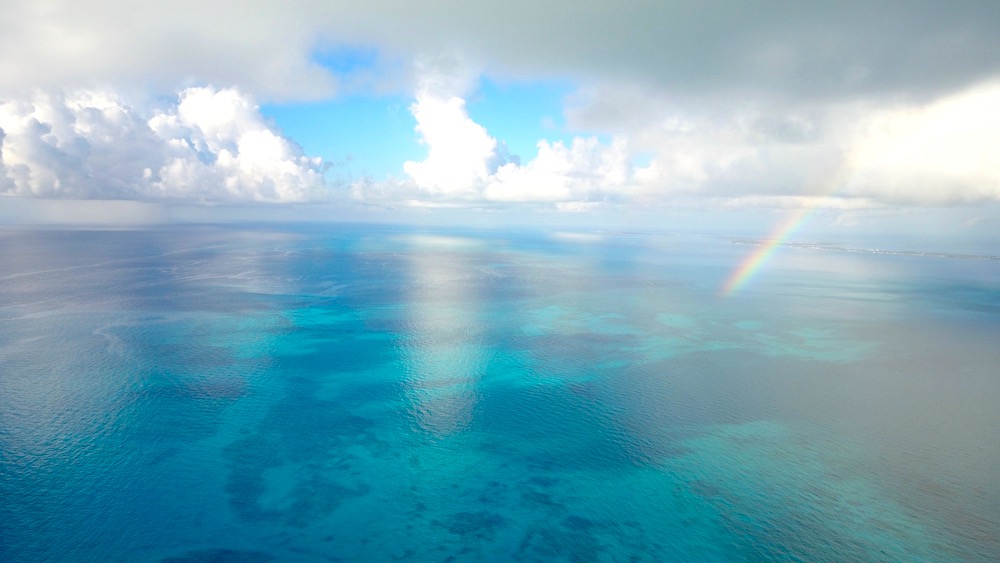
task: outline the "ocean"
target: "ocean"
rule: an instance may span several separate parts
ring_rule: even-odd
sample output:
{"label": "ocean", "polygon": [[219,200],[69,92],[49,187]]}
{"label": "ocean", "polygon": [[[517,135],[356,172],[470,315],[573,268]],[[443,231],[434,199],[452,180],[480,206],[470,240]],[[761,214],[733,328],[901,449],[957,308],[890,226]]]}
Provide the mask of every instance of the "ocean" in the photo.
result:
{"label": "ocean", "polygon": [[11,229],[0,231],[0,560],[7,561],[925,561],[1000,560],[1000,257],[888,249],[831,241],[782,245],[741,287],[723,292],[727,280],[763,241],[683,234],[479,231],[352,225],[180,225],[132,230]]}

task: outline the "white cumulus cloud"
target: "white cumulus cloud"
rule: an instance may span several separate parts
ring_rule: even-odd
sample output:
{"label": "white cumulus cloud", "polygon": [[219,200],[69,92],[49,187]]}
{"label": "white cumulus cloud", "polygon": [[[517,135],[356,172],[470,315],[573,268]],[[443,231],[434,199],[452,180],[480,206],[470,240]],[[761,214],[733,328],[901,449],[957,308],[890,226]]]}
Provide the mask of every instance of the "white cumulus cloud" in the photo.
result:
{"label": "white cumulus cloud", "polygon": [[33,197],[121,199],[179,199],[207,201],[303,201],[326,198],[322,160],[303,155],[299,147],[276,131],[263,119],[252,97],[235,90],[204,87],[184,89],[173,106],[144,113],[115,94],[106,91],[38,92],[26,99],[0,102],[0,193]]}
{"label": "white cumulus cloud", "polygon": [[427,159],[419,162],[409,161],[404,164],[404,170],[421,189],[431,194],[441,194],[460,197],[474,194],[493,172],[492,165],[497,159],[498,142],[488,134],[486,129],[469,118],[465,108],[465,101],[457,96],[436,92],[425,86],[417,93],[416,100],[410,109],[417,122],[416,129],[428,151]]}
{"label": "white cumulus cloud", "polygon": [[577,137],[567,146],[560,141],[539,140],[537,157],[522,165],[518,156],[508,154],[505,145],[490,135],[487,130],[468,116],[463,96],[470,80],[451,78],[456,69],[444,73],[424,67],[411,111],[417,122],[416,131],[428,152],[426,160],[405,162],[404,169],[415,189],[407,191],[403,185],[395,185],[392,190],[367,189],[358,193],[360,197],[383,197],[388,193],[397,198],[430,199],[440,202],[523,202],[566,203],[620,197],[620,190],[628,185],[632,177],[631,157],[624,139],[616,139],[610,144],[601,143],[596,137]]}
{"label": "white cumulus cloud", "polygon": [[568,147],[561,142],[539,141],[537,156],[524,166],[512,163],[503,166],[490,178],[483,192],[484,198],[493,201],[579,202],[593,199],[620,198],[626,195],[632,175],[631,159],[624,139],[616,139],[609,145],[602,144],[596,137],[576,137]]}

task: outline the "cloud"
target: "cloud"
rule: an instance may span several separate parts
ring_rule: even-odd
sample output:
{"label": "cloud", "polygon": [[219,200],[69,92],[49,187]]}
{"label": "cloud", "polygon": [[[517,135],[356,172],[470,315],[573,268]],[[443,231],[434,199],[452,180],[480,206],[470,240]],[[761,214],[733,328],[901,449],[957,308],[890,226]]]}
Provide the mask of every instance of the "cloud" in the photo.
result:
{"label": "cloud", "polygon": [[2,150],[4,158],[2,174],[7,180],[5,190],[8,194],[49,197],[101,197],[111,199],[136,196],[136,185],[142,182],[144,169],[156,166],[161,157],[159,150],[162,145],[144,121],[114,95],[94,92],[79,92],[67,95],[54,92],[37,94],[28,100],[3,102],[0,106],[0,127],[4,132]]}
{"label": "cloud", "polygon": [[[523,162],[466,113],[465,100],[476,84],[464,66],[425,66],[410,109],[417,123],[416,131],[428,152],[426,159],[403,164],[407,179],[357,182],[352,191],[355,201],[413,206],[487,206],[517,203],[541,204],[564,210],[592,209],[603,204],[746,206],[781,207],[814,206],[817,198],[836,198],[824,206],[856,209],[886,205],[947,205],[1000,201],[1000,177],[989,149],[1000,145],[1000,83],[987,84],[925,104],[848,104],[790,110],[757,106],[701,113],[631,91],[596,94],[570,111],[570,122],[584,128],[612,114],[609,140],[580,135],[568,143],[539,139],[537,153]],[[39,92],[28,99],[0,103],[0,193],[31,197],[227,202],[301,202],[334,200],[334,192],[323,179],[324,162],[307,156],[263,119],[253,98],[235,89],[187,88],[166,108],[144,111],[108,91]],[[635,165],[641,154],[649,163]]]}
{"label": "cloud", "polygon": [[101,88],[111,84],[122,87],[154,88],[158,93],[174,92],[177,87],[194,83],[236,84],[247,90],[274,97],[313,98],[329,95],[336,90],[336,78],[311,59],[311,52],[319,41],[320,32],[313,11],[304,6],[296,11],[277,1],[256,2],[252,8],[224,0],[203,0],[196,2],[151,1],[140,5],[120,0],[98,0],[90,2],[12,0],[4,3],[4,17],[0,29],[0,73],[5,79],[0,96],[23,96],[36,88]]}
{"label": "cloud", "polygon": [[649,165],[634,170],[634,197],[650,203],[676,201],[676,197],[729,198],[746,202],[805,201],[816,196],[850,199],[875,205],[947,205],[1000,201],[1000,174],[992,148],[1000,145],[1000,82],[991,82],[923,102],[845,102],[788,106],[749,102],[734,106],[692,107],[635,87],[605,87],[582,93],[567,113],[571,127],[607,130],[627,140],[633,151],[650,156]]}
{"label": "cloud", "polygon": [[635,170],[635,196],[650,204],[693,197],[716,198],[756,196],[816,196],[829,194],[837,182],[845,158],[842,141],[836,133],[842,117],[812,108],[792,108],[750,102],[734,105],[704,106],[681,103],[675,98],[663,96],[658,92],[629,85],[603,86],[581,91],[567,111],[567,120],[572,128],[606,130],[627,141],[634,152],[648,156],[648,164]]}
{"label": "cloud", "polygon": [[522,166],[519,156],[509,154],[504,144],[491,136],[485,128],[470,118],[461,95],[471,87],[468,80],[451,78],[454,68],[444,69],[424,66],[411,111],[417,122],[415,129],[428,152],[426,160],[405,162],[404,170],[412,183],[395,184],[390,190],[362,190],[356,193],[361,198],[427,199],[441,203],[448,202],[469,204],[499,202],[565,203],[622,196],[617,191],[627,184],[631,175],[630,155],[623,140],[618,139],[607,145],[594,138],[576,137],[568,147],[561,142],[538,141],[538,156]]}
{"label": "cloud", "polygon": [[329,198],[323,179],[322,159],[305,157],[299,147],[281,135],[265,122],[252,98],[234,89],[205,88],[184,89],[173,106],[144,114],[117,95],[103,91],[37,92],[27,100],[0,102],[0,194],[37,197],[117,199],[179,199],[203,201],[302,201]]}
{"label": "cloud", "polygon": [[860,122],[848,155],[849,178],[842,189],[844,193],[870,196],[898,203],[933,205],[1000,201],[1000,168],[997,164],[997,149],[1000,145],[1000,83],[993,83],[942,98],[928,105],[892,107],[872,114]]}
{"label": "cloud", "polygon": [[518,202],[581,202],[611,199],[625,199],[632,177],[631,157],[624,139],[615,139],[607,146],[594,137],[576,137],[568,147],[561,142],[538,141],[538,155],[524,166],[512,163],[502,166],[489,179],[482,195],[491,201]]}
{"label": "cloud", "polygon": [[74,87],[129,83],[170,89],[189,82],[234,84],[268,98],[313,98],[331,95],[343,80],[315,62],[325,50],[343,47],[375,49],[388,58],[409,60],[412,54],[460,49],[490,73],[518,78],[557,75],[586,81],[639,83],[695,99],[713,95],[732,100],[759,96],[789,100],[857,98],[901,94],[933,97],[997,75],[1000,70],[1000,4],[990,1],[930,2],[903,0],[790,3],[771,0],[739,4],[723,0],[641,2],[585,1],[569,7],[559,2],[458,3],[440,0],[415,3],[403,0],[300,2],[256,1],[251,9],[230,0],[201,0],[197,2],[100,0],[92,2],[13,0],[6,2],[0,30],[0,70],[7,95],[38,87]]}
{"label": "cloud", "polygon": [[[428,150],[428,158],[404,164],[410,181],[365,186],[355,191],[355,198],[438,205],[541,203],[560,209],[592,208],[602,203],[653,206],[775,207],[878,208],[887,205],[944,205],[1000,201],[1000,181],[991,148],[1000,144],[1000,83],[987,84],[925,103],[849,103],[788,107],[750,103],[730,109],[690,108],[633,87],[606,88],[583,93],[571,107],[567,118],[572,127],[610,131],[610,142],[580,135],[568,143],[539,139],[537,154],[525,163],[506,154],[501,143],[467,114],[463,96],[473,88],[464,70],[460,80],[448,80],[449,71],[426,66],[411,109],[417,123],[416,130]],[[634,164],[642,157],[648,164]]]}
{"label": "cloud", "polygon": [[469,118],[465,108],[465,101],[455,94],[462,88],[438,73],[433,73],[423,78],[416,93],[416,101],[411,105],[410,110],[417,122],[416,129],[428,151],[427,159],[419,162],[411,161],[404,163],[403,169],[413,180],[417,187],[431,195],[444,195],[458,198],[472,196],[495,170],[501,159],[497,141],[489,135],[483,127]]}
{"label": "cloud", "polygon": [[[996,78],[1000,75],[1000,2],[884,2],[792,3],[767,0],[746,5],[719,0],[626,3],[592,0],[568,8],[559,2],[454,3],[389,0],[288,3],[262,0],[250,8],[225,0],[191,2],[100,0],[89,2],[11,0],[5,4],[0,31],[0,137],[0,193],[39,197],[217,201],[309,201],[330,199],[321,164],[264,121],[248,93],[265,100],[330,98],[342,87],[415,92],[411,110],[428,157],[404,163],[405,179],[358,181],[351,190],[357,200],[445,206],[532,202],[564,209],[587,209],[606,203],[629,202],[653,206],[693,200],[768,205],[832,196],[851,203],[940,205],[1000,200],[989,149],[998,145]],[[537,155],[509,155],[503,142],[469,117],[465,104],[481,71],[495,78],[557,78],[581,85],[580,99],[567,111],[567,130],[580,133],[570,141],[539,139]],[[358,67],[329,69],[318,63],[328,52],[374,52]],[[181,92],[176,101],[156,110],[127,102],[147,93]],[[235,89],[188,88],[191,84],[234,84]],[[399,70],[416,57],[416,72]],[[426,53],[462,53],[429,60]]]}

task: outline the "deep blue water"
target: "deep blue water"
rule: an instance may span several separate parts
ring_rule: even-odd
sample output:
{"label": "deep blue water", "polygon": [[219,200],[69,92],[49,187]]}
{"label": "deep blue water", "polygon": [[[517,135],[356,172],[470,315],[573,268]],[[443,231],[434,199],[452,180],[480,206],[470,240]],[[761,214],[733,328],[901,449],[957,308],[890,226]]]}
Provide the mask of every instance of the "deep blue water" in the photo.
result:
{"label": "deep blue water", "polygon": [[604,236],[437,232],[357,227],[184,227],[135,231],[0,230],[0,561],[522,560],[526,561],[799,560],[1000,560],[1000,260],[942,254],[858,252],[833,243],[784,247],[741,292],[723,298],[718,289],[753,246],[724,238],[623,234]]}

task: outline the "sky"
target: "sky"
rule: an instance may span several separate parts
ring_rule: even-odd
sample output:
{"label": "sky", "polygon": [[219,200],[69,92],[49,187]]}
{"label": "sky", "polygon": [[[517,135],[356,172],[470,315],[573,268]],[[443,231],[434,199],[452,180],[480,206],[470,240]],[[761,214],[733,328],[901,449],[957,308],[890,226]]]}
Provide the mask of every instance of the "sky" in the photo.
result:
{"label": "sky", "polygon": [[474,2],[344,1],[118,1],[4,0],[0,28],[0,223],[55,222],[131,223],[257,219],[452,223],[737,231],[762,234],[799,216],[817,236],[898,233],[1000,241],[1000,2],[990,1],[777,2],[687,1]]}

